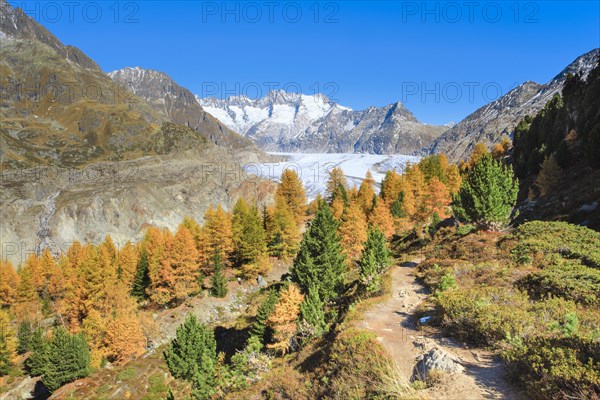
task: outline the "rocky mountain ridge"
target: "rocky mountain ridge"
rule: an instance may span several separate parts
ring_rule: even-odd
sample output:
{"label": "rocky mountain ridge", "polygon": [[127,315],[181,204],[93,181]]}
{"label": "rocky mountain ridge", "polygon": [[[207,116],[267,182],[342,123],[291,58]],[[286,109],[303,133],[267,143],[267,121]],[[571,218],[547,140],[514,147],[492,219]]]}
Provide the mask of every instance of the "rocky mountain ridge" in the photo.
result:
{"label": "rocky mountain ridge", "polygon": [[510,137],[519,121],[527,115],[535,115],[555,94],[560,93],[568,74],[575,74],[579,73],[585,76],[595,65],[600,55],[600,49],[594,49],[576,59],[546,84],[540,84],[530,81],[524,83],[500,98],[480,108],[446,131],[420,152],[420,154],[445,153],[451,161],[455,162],[469,157],[475,145],[480,142],[490,146],[501,141],[504,136]]}
{"label": "rocky mountain ridge", "polygon": [[446,127],[430,125],[419,122],[400,102],[381,107],[371,107],[365,110],[353,110],[335,103],[322,94],[311,95],[291,93],[279,90],[270,92],[265,96],[256,100],[243,96],[236,96],[225,99],[209,98],[197,98],[204,109],[232,129],[251,139],[260,147],[266,150],[283,152],[407,154],[423,146],[439,135]]}

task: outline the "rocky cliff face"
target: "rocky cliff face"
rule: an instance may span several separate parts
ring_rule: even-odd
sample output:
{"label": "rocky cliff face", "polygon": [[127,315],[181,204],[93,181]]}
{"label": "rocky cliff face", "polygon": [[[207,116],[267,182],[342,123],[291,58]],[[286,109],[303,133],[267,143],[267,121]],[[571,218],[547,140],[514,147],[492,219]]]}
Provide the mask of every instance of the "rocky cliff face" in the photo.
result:
{"label": "rocky cliff face", "polygon": [[503,136],[511,136],[518,122],[526,115],[535,115],[556,93],[560,93],[568,74],[580,73],[585,76],[594,66],[600,54],[600,49],[596,49],[579,57],[549,82],[543,85],[532,82],[526,82],[495,101],[488,104],[472,113],[459,123],[445,132],[422,151],[421,154],[440,153],[445,153],[451,161],[458,161],[469,157],[475,145],[480,142],[490,146],[501,141]]}
{"label": "rocky cliff face", "polygon": [[441,133],[446,128],[421,123],[400,102],[379,108],[373,106],[365,110],[355,111],[331,101],[325,95],[308,95],[274,91],[263,98],[255,100],[242,96],[231,97],[223,100],[214,98],[197,99],[203,108],[232,129],[253,140],[259,147],[271,151],[296,152],[365,153],[390,154],[394,153],[407,154],[427,144]]}
{"label": "rocky cliff face", "polygon": [[194,95],[187,89],[182,87],[167,75],[162,72],[135,67],[136,68],[126,68],[109,73],[109,77],[132,93],[148,102],[156,111],[165,115],[173,122],[193,128],[209,138],[213,143],[235,149],[254,146],[251,141],[237,134],[204,110],[196,100]]}

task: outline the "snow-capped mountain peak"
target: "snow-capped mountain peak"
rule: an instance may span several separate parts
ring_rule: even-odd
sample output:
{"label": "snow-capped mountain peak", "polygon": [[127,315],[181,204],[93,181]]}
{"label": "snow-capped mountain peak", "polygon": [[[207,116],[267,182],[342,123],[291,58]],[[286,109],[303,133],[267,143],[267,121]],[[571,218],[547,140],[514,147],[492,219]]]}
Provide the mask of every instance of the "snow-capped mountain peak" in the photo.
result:
{"label": "snow-capped mountain peak", "polygon": [[377,153],[381,154],[410,152],[427,143],[445,128],[420,123],[400,102],[379,108],[372,106],[365,110],[356,111],[332,101],[324,94],[312,94],[292,93],[275,89],[262,98],[252,99],[245,96],[235,96],[224,99],[195,97],[203,108],[230,128],[251,139],[260,146],[269,151],[332,152]]}

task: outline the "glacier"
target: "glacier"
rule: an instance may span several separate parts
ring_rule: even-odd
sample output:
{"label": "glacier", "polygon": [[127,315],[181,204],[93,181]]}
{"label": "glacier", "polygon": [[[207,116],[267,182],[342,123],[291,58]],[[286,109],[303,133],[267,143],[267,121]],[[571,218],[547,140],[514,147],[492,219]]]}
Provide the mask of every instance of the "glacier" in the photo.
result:
{"label": "glacier", "polygon": [[265,163],[256,163],[244,165],[244,169],[247,175],[255,175],[264,179],[269,179],[277,182],[280,178],[282,171],[286,169],[294,169],[298,174],[305,188],[308,200],[313,200],[319,194],[324,195],[329,172],[334,167],[342,168],[350,186],[355,185],[359,186],[366,174],[370,170],[376,183],[377,191],[387,171],[395,169],[399,173],[403,172],[407,164],[415,164],[421,159],[417,156],[403,155],[391,155],[344,153],[300,153],[270,152],[269,154],[281,157],[284,161]]}

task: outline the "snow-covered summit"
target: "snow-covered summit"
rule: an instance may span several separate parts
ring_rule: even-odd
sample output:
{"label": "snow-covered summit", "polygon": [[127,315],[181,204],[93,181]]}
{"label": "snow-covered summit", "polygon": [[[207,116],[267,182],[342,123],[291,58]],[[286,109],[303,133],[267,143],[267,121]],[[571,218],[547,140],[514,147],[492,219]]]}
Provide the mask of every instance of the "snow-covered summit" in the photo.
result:
{"label": "snow-covered summit", "polygon": [[365,110],[356,111],[332,101],[325,94],[312,94],[292,93],[281,90],[276,90],[259,99],[251,99],[245,96],[233,96],[226,99],[211,97],[197,99],[204,109],[230,128],[251,139],[260,146],[269,151],[287,151],[337,153],[343,152],[388,154],[389,153],[410,153],[443,132],[444,128],[420,123],[400,102],[383,107],[370,107]]}

